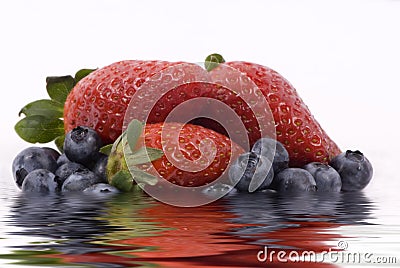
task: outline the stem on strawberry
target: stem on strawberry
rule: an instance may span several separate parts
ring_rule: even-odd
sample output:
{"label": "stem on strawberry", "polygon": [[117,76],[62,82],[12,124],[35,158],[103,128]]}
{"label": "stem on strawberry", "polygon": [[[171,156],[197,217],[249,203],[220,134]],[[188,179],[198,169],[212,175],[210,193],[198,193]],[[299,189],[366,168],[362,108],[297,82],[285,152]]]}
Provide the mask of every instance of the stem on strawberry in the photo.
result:
{"label": "stem on strawberry", "polygon": [[219,64],[224,63],[225,63],[225,59],[222,56],[222,55],[215,53],[208,55],[205,60],[205,67],[207,71],[210,71],[218,66]]}

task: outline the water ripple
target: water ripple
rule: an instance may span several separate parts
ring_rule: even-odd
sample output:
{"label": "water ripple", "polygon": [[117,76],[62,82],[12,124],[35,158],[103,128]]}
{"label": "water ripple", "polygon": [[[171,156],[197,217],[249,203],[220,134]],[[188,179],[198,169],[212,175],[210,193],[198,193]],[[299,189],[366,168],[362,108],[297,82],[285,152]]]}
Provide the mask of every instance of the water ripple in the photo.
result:
{"label": "water ripple", "polygon": [[[159,203],[144,195],[120,194],[103,198],[86,195],[72,195],[36,196],[17,193],[4,199],[8,212],[3,214],[1,221],[5,226],[1,234],[6,252],[0,259],[13,260],[26,266],[46,263],[51,266],[100,267],[128,267],[154,265],[165,267],[187,267],[204,266],[211,267],[216,263],[222,266],[249,267],[256,267],[261,264],[257,262],[256,253],[264,246],[277,249],[287,250],[292,249],[321,251],[329,248],[329,243],[345,237],[350,238],[349,233],[340,231],[351,226],[372,226],[375,204],[363,193],[320,195],[316,193],[312,194],[286,196],[273,192],[245,194],[237,193],[209,205],[196,208],[178,208]],[[293,264],[301,267],[301,263]]]}

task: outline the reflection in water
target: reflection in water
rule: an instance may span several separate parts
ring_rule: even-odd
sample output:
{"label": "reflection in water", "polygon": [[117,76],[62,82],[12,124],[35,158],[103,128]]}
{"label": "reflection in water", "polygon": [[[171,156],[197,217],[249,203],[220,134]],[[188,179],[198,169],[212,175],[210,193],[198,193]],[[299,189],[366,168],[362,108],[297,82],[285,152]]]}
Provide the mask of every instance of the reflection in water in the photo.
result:
{"label": "reflection in water", "polygon": [[[21,231],[12,231],[12,235],[32,236],[46,238],[46,242],[18,246],[8,255],[0,258],[15,259],[27,264],[53,264],[57,263],[93,267],[127,267],[157,265],[164,267],[192,267],[196,266],[209,267],[226,266],[258,267],[267,265],[257,260],[257,253],[264,247],[283,250],[295,249],[299,251],[312,250],[319,252],[328,248],[327,242],[341,237],[335,233],[335,228],[344,225],[367,224],[373,205],[363,193],[334,194],[330,195],[307,194],[288,197],[271,192],[251,194],[235,194],[209,205],[196,208],[181,208],[169,206],[142,195],[121,194],[105,197],[98,197],[87,195],[30,196],[21,194],[14,201],[8,225],[20,227]],[[297,267],[305,264],[293,263],[280,264],[286,267],[292,265]],[[312,264],[316,267],[330,266],[326,264]],[[273,267],[280,267],[277,262]]]}
{"label": "reflection in water", "polygon": [[252,244],[267,246],[271,249],[296,249],[297,251],[308,250],[319,252],[330,249],[326,242],[339,239],[340,235],[334,232],[335,228],[345,225],[356,224],[365,224],[371,212],[371,203],[362,192],[356,193],[334,193],[330,194],[324,193],[310,193],[294,195],[289,197],[272,192],[267,193],[259,193],[252,195],[238,195],[226,200],[229,211],[238,216],[232,219],[233,222],[250,224],[250,226],[234,230],[233,234],[237,236],[251,238]]}

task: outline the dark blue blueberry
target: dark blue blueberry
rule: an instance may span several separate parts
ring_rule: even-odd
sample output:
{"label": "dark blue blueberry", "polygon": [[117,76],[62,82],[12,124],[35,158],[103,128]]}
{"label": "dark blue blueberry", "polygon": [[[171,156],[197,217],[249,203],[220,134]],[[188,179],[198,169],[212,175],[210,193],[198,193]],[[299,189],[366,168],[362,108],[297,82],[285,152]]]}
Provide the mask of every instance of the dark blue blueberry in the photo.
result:
{"label": "dark blue blueberry", "polygon": [[317,191],[316,183],[312,175],[307,171],[303,169],[299,168],[287,168],[278,173],[274,178],[272,185],[271,184],[272,188],[280,192],[291,191],[289,192],[304,191]]}
{"label": "dark blue blueberry", "polygon": [[69,192],[82,191],[90,186],[95,185],[93,184],[101,183],[102,180],[96,174],[91,171],[87,169],[83,170],[81,170],[73,173],[65,180],[62,186],[62,191],[65,192]]}
{"label": "dark blue blueberry", "polygon": [[106,173],[107,169],[108,156],[102,153],[99,153],[97,159],[94,164],[91,168],[92,171],[102,179],[104,183],[108,183],[107,177]]}
{"label": "dark blue blueberry", "polygon": [[88,193],[101,194],[105,194],[118,193],[119,191],[118,189],[108,184],[104,183],[99,183],[92,185],[83,190],[83,192]]}
{"label": "dark blue blueberry", "polygon": [[59,190],[59,185],[56,180],[56,176],[51,172],[45,169],[36,169],[28,174],[25,178],[23,182],[21,187],[22,191],[27,192],[49,193],[53,193]]}
{"label": "dark blue blueberry", "polygon": [[57,163],[58,167],[59,167],[64,164],[70,162],[71,162],[67,157],[64,152],[63,155],[62,153],[58,159],[57,158]]}
{"label": "dark blue blueberry", "polygon": [[248,152],[241,155],[234,161],[229,169],[229,178],[231,182],[239,191],[248,192],[253,192],[258,189],[258,191],[267,189],[270,184],[271,184],[274,174],[272,167],[272,163],[265,157],[257,154],[253,152]]}
{"label": "dark blue blueberry", "polygon": [[70,161],[79,163],[85,165],[89,165],[97,155],[102,145],[101,139],[95,130],[87,127],[79,126],[67,133],[64,143],[64,150],[65,154]]}
{"label": "dark blue blueberry", "polygon": [[38,147],[29,147],[20,152],[15,158],[13,162],[12,167],[13,176],[15,180],[18,187],[21,188],[21,187],[26,176],[31,172],[37,169],[46,169],[51,172],[55,172],[57,168],[57,163],[52,154],[49,154],[48,150]]}
{"label": "dark blue blueberry", "polygon": [[289,162],[289,155],[283,144],[278,141],[274,139],[264,137],[258,140],[253,146],[252,151],[258,154],[266,157],[272,162],[272,166],[275,174],[284,169],[288,168]]}
{"label": "dark blue blueberry", "polygon": [[341,178],[338,172],[333,168],[329,165],[317,162],[313,162],[302,167],[309,172],[314,178],[316,182],[318,192],[340,192],[342,185]]}
{"label": "dark blue blueberry", "polygon": [[359,151],[355,151],[347,150],[346,152],[342,153],[335,157],[331,160],[330,164],[333,168],[337,170],[340,175],[342,182],[342,191],[357,191],[363,189],[369,183],[372,178],[373,173],[373,169],[371,164],[367,158]]}
{"label": "dark blue blueberry", "polygon": [[56,171],[55,174],[58,178],[59,183],[63,184],[66,179],[72,174],[79,171],[87,170],[88,169],[84,166],[78,163],[72,162],[67,162],[59,167]]}

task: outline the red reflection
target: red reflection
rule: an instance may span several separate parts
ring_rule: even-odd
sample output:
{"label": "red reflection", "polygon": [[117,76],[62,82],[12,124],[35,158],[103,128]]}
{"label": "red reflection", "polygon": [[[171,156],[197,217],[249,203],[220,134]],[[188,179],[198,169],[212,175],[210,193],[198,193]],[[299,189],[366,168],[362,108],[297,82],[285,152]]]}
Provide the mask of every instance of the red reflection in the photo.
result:
{"label": "red reflection", "polygon": [[[324,242],[339,238],[337,235],[327,234],[327,230],[338,227],[339,224],[316,219],[312,222],[307,221],[289,222],[293,227],[283,228],[278,230],[239,237],[235,229],[247,227],[255,225],[231,223],[237,215],[224,211],[222,206],[211,205],[194,208],[182,208],[156,203],[156,205],[140,210],[138,216],[145,221],[167,229],[154,234],[154,236],[133,237],[121,240],[117,240],[107,243],[112,246],[107,248],[107,252],[76,255],[51,255],[57,257],[68,263],[113,263],[131,267],[147,264],[153,264],[167,267],[254,267],[336,267],[330,264],[311,262],[296,262],[288,260],[287,262],[279,262],[276,255],[262,262],[257,259],[257,255],[264,247],[258,241],[262,239],[275,242],[269,242],[269,247],[276,245],[275,251],[285,251],[288,255],[291,251],[288,247],[295,248],[297,253],[311,250],[317,252],[329,251],[330,247]],[[282,249],[283,245],[287,249]]]}

